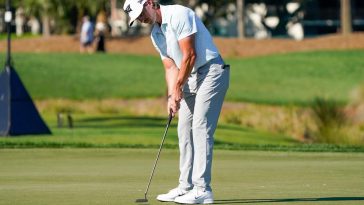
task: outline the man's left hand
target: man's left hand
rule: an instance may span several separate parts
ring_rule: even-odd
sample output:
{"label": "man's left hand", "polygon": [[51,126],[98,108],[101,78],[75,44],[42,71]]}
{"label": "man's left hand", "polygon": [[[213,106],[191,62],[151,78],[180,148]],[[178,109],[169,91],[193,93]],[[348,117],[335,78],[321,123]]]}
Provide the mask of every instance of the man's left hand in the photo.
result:
{"label": "man's left hand", "polygon": [[180,103],[183,97],[183,94],[181,89],[175,89],[175,92],[174,92],[169,100],[170,100],[170,110],[172,111],[172,115],[175,116],[175,115],[178,111],[180,107]]}

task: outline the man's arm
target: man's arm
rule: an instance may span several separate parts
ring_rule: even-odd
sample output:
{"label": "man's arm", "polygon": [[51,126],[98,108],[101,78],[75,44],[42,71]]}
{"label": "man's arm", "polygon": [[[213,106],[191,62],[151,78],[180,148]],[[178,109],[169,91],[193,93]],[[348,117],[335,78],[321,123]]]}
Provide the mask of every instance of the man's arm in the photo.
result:
{"label": "man's arm", "polygon": [[[165,76],[167,87],[168,97],[167,110],[168,114],[172,114],[174,116],[175,111],[171,113],[172,110],[178,110],[176,103],[172,102],[172,96],[176,83],[179,70],[175,63],[172,59],[168,58],[163,58],[163,63],[165,71]],[[171,107],[175,107],[174,109]]]}
{"label": "man's arm", "polygon": [[174,90],[175,84],[176,86],[177,77],[179,72],[178,68],[173,60],[169,58],[165,58],[163,59],[163,63],[165,70],[165,76],[168,92],[168,96],[171,96]]}
{"label": "man's arm", "polygon": [[182,52],[183,57],[182,60],[177,77],[175,85],[172,92],[171,100],[176,103],[176,110],[173,106],[172,109],[173,113],[177,112],[179,108],[179,104],[183,97],[182,88],[185,83],[190,75],[195,63],[196,58],[195,45],[195,39],[194,35],[192,35],[187,37],[180,40],[179,41],[179,45]]}
{"label": "man's arm", "polygon": [[162,61],[165,69],[166,79],[168,90],[168,112],[172,111],[173,116],[179,109],[179,105],[181,100],[183,96],[182,89],[183,86],[186,82],[192,70],[195,63],[196,55],[194,45],[194,34],[179,41],[179,45],[181,49],[183,57],[180,69],[178,69],[175,63],[172,59],[166,58]]}
{"label": "man's arm", "polygon": [[177,100],[181,100],[182,95],[178,95],[180,90],[181,92],[182,87],[185,83],[190,75],[196,60],[195,45],[195,39],[194,34],[192,35],[187,37],[180,40],[179,43],[180,48],[182,52],[183,57],[182,60],[180,67],[179,73],[177,79],[176,86],[174,92],[176,94]]}

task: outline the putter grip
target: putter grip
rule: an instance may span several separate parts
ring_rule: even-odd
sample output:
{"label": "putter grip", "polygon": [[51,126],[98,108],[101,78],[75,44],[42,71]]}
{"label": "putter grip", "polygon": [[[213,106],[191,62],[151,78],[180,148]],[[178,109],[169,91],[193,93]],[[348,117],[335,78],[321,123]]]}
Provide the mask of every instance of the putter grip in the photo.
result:
{"label": "putter grip", "polygon": [[172,109],[170,109],[169,116],[169,123],[173,118],[173,114],[171,113],[173,113]]}

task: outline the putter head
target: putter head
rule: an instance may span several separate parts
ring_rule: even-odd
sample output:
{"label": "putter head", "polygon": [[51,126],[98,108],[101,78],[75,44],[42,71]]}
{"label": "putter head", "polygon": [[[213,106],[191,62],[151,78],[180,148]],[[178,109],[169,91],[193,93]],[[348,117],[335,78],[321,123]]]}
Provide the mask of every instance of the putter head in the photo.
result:
{"label": "putter head", "polygon": [[148,199],[146,198],[142,199],[136,199],[135,203],[147,203],[148,201]]}

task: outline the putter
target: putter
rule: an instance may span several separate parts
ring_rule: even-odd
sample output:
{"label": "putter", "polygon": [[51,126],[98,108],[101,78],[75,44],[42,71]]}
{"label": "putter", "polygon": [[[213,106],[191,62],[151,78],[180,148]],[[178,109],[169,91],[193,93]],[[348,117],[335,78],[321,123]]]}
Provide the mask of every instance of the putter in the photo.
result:
{"label": "putter", "polygon": [[154,173],[157,163],[159,159],[160,155],[167,133],[169,127],[173,117],[171,113],[169,115],[168,122],[166,126],[165,130],[159,150],[155,161],[154,164],[149,180],[146,190],[144,194],[144,198],[140,199],[136,199],[135,203],[146,203],[148,202],[147,195],[149,189]]}

